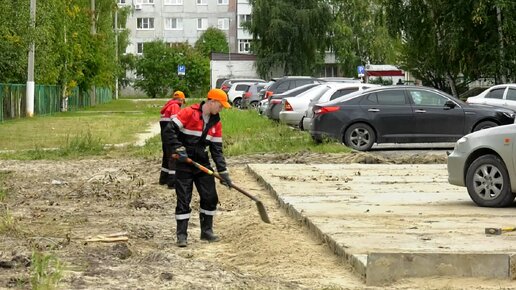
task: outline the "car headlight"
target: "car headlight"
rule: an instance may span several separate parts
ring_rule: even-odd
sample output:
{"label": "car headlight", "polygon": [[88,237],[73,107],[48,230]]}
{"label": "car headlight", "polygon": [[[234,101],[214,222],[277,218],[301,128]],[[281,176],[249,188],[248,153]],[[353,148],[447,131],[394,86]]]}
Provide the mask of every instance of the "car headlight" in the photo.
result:
{"label": "car headlight", "polygon": [[456,143],[454,147],[454,151],[464,152],[465,146],[465,145],[468,141],[468,138],[466,137],[461,137]]}

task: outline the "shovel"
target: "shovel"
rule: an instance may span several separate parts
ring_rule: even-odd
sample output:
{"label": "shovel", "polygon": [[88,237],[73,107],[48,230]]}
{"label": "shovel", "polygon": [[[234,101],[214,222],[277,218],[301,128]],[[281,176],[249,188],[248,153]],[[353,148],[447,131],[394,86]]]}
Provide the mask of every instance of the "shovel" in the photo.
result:
{"label": "shovel", "polygon": [[[261,220],[266,223],[271,223],[271,222],[266,211],[264,204],[256,197],[252,195],[243,189],[239,187],[234,184],[233,183],[230,187],[235,189],[241,193],[245,195],[251,199],[256,203]],[[194,166],[205,173],[213,176],[222,181],[223,180],[218,173],[213,171],[198,163],[189,158],[187,158],[186,163],[192,164]],[[178,158],[178,154],[172,154],[173,158]]]}

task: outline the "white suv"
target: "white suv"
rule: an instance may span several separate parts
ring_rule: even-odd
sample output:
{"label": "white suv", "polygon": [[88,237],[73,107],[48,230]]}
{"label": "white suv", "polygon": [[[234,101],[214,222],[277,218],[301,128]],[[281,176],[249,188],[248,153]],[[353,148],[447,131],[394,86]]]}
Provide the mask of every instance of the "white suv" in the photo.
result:
{"label": "white suv", "polygon": [[231,103],[236,107],[240,107],[241,103],[243,99],[243,94],[247,91],[250,86],[256,83],[256,81],[252,81],[248,82],[239,82],[232,85],[231,86],[227,92],[228,98]]}

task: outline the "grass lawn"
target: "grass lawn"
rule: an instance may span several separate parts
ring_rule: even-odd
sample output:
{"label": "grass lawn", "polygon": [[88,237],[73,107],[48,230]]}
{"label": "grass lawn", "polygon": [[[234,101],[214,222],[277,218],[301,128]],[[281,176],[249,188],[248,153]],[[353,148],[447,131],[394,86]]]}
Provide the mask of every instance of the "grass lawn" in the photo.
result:
{"label": "grass lawn", "polygon": [[[60,113],[48,116],[40,116],[7,121],[0,124],[0,150],[21,150],[16,152],[0,153],[0,158],[34,159],[76,158],[89,155],[129,155],[153,158],[161,154],[161,142],[159,136],[152,137],[144,147],[127,146],[123,148],[111,149],[105,149],[103,145],[135,142],[137,134],[146,131],[151,124],[159,121],[159,111],[167,99],[158,99],[138,101],[127,99],[120,99],[107,104],[99,105],[81,111]],[[258,115],[256,111],[229,109],[222,112],[224,151],[227,156],[273,152],[278,153],[293,153],[301,151],[326,152],[344,152],[350,150],[336,142],[316,145],[311,139],[307,132],[301,132]],[[46,148],[59,148],[48,152]],[[189,104],[200,100],[189,100]]]}

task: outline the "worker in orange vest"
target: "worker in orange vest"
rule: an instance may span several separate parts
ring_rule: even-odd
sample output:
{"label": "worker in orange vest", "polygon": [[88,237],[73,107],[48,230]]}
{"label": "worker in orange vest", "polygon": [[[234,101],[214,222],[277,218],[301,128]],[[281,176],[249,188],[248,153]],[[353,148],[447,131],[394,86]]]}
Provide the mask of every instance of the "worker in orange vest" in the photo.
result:
{"label": "worker in orange vest", "polygon": [[161,110],[161,114],[160,125],[161,129],[162,151],[163,151],[159,182],[160,185],[164,185],[167,184],[169,188],[174,188],[175,183],[176,179],[175,172],[175,161],[172,157],[171,159],[172,149],[167,146],[164,141],[166,137],[165,128],[172,119],[181,110],[181,106],[185,103],[185,94],[181,91],[175,91],[171,100],[166,103]]}

